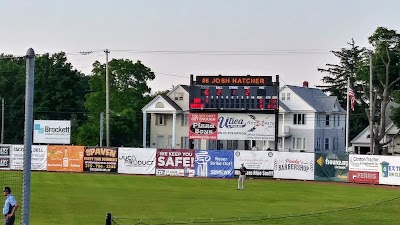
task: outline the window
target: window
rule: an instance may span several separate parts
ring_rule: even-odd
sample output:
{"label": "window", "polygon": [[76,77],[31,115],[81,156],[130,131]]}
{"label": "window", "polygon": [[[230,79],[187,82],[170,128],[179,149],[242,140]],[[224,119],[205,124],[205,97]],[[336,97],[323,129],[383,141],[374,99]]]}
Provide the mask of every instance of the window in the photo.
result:
{"label": "window", "polygon": [[217,150],[217,140],[207,140],[207,149],[212,150]]}
{"label": "window", "polygon": [[184,93],[182,92],[175,92],[174,95],[176,101],[182,101],[183,99],[183,97]]}
{"label": "window", "polygon": [[293,124],[305,124],[305,114],[294,114],[294,117]]}
{"label": "window", "polygon": [[333,149],[334,151],[338,150],[338,138],[333,138],[333,142],[332,143]]}
{"label": "window", "polygon": [[325,123],[326,121],[326,126],[329,126],[330,124],[330,116],[328,115],[326,115],[326,119]]}
{"label": "window", "polygon": [[284,100],[285,100],[285,93],[282,93],[281,99]]}
{"label": "window", "polygon": [[306,138],[293,138],[292,141],[292,148],[295,150],[305,150],[306,148]]}
{"label": "window", "polygon": [[325,150],[329,150],[330,149],[329,146],[329,138],[325,138],[324,143],[324,148]]}
{"label": "window", "polygon": [[165,116],[164,114],[157,114],[156,117],[156,125],[157,125],[161,126],[166,125]]}
{"label": "window", "polygon": [[337,125],[336,124],[336,115],[333,115],[333,126]]}
{"label": "window", "polygon": [[316,116],[316,120],[318,128],[321,124],[320,123],[320,114],[317,113]]}
{"label": "window", "polygon": [[337,115],[337,126],[340,126],[340,115]]}
{"label": "window", "polygon": [[290,100],[290,93],[287,93],[286,98],[286,100]]}
{"label": "window", "polygon": [[317,138],[316,148],[317,150],[321,150],[321,138]]}
{"label": "window", "polygon": [[237,150],[238,148],[238,140],[227,140],[227,150]]}
{"label": "window", "polygon": [[185,149],[189,149],[190,148],[189,143],[189,138],[187,137],[181,137],[181,148]]}
{"label": "window", "polygon": [[184,126],[188,126],[189,124],[189,114],[182,114],[182,121],[181,125]]}

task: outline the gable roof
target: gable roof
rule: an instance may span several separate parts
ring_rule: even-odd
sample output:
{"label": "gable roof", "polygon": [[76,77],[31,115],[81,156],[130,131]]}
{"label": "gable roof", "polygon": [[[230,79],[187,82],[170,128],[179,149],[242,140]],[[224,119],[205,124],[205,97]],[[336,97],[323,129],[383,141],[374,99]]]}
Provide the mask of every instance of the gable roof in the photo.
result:
{"label": "gable roof", "polygon": [[159,95],[166,100],[174,109],[178,110],[182,110],[182,108],[178,105],[171,99],[167,96],[168,95],[164,93],[164,94]]}
{"label": "gable roof", "polygon": [[286,112],[290,112],[291,111],[280,99],[279,102],[279,107],[280,107]]}
{"label": "gable roof", "polygon": [[179,88],[180,87],[182,87],[188,94],[189,92],[189,87],[190,86],[186,85],[179,84],[175,86],[166,94],[169,95]]}

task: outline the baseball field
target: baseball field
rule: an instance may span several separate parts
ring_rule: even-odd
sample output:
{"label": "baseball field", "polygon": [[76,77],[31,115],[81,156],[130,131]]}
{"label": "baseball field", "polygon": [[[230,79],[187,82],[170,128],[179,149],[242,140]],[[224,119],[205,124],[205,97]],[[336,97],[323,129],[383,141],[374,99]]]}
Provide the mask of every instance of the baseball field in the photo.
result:
{"label": "baseball field", "polygon": [[[107,212],[111,212],[114,224],[125,225],[146,224],[302,224],[398,224],[400,217],[400,187],[347,184],[312,182],[314,181],[288,181],[269,179],[263,179],[245,180],[245,191],[237,190],[237,179],[218,179],[188,178],[99,174],[33,172],[31,180],[31,197],[30,224],[37,225],[75,225],[79,224],[92,225],[105,224],[105,216]],[[10,172],[1,173],[1,177],[10,176]]]}

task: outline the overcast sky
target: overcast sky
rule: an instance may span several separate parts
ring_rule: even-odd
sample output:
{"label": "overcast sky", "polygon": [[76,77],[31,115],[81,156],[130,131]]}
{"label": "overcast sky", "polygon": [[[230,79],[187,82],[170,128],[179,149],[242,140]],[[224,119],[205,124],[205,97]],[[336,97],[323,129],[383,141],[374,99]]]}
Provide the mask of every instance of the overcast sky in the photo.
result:
{"label": "overcast sky", "polygon": [[[139,60],[156,73],[156,79],[150,83],[153,91],[169,89],[172,85],[189,83],[189,75],[275,75],[280,74],[281,84],[301,85],[304,80],[309,81],[311,87],[321,83],[322,74],[316,70],[328,63],[337,63],[337,59],[328,51],[343,48],[353,37],[358,45],[368,47],[367,37],[371,35],[378,26],[383,26],[400,31],[400,1],[338,0],[240,0],[120,0],[116,1],[94,0],[71,0],[65,1],[43,0],[32,1],[12,0],[0,0],[0,52],[18,55],[24,55],[30,46],[38,53],[63,51],[69,53],[68,58],[75,68],[89,74],[94,60],[105,62],[104,48],[110,49],[110,58],[128,58],[134,61]],[[96,51],[88,56],[76,54],[83,51]]]}

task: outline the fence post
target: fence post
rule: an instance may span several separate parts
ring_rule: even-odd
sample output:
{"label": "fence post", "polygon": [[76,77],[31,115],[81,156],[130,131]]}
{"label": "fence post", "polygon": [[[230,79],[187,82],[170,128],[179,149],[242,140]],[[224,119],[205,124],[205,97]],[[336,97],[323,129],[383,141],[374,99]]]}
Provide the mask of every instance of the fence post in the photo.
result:
{"label": "fence post", "polygon": [[107,213],[106,216],[106,225],[111,225],[112,218],[111,213]]}

